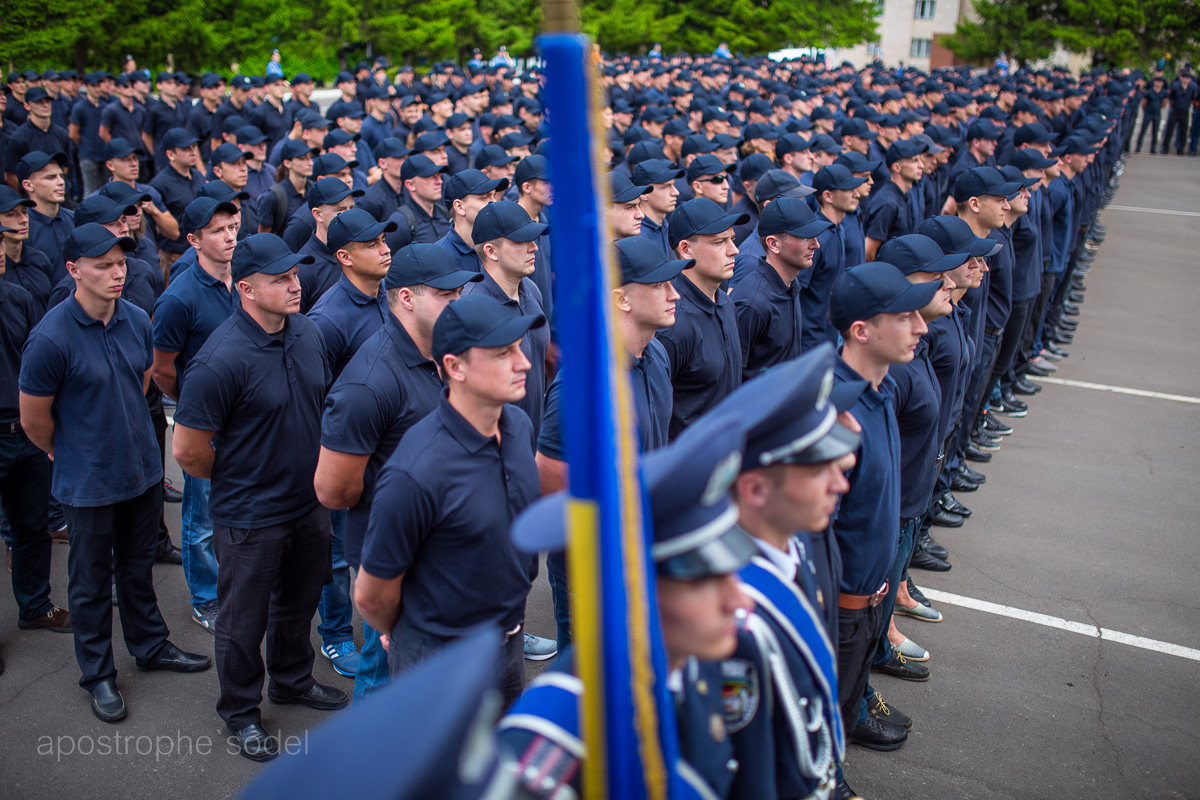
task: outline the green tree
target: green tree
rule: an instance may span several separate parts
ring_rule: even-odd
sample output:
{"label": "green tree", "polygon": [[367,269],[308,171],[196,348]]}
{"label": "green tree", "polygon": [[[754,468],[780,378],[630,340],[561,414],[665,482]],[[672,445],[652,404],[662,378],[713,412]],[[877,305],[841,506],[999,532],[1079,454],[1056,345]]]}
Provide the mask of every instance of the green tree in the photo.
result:
{"label": "green tree", "polygon": [[940,40],[959,57],[972,62],[983,63],[993,61],[1002,51],[1019,66],[1049,57],[1054,51],[1057,40],[1057,26],[1053,17],[1057,12],[1055,0],[1005,0],[999,3],[988,0],[973,0],[972,5],[979,21],[965,20],[958,23],[955,33]]}

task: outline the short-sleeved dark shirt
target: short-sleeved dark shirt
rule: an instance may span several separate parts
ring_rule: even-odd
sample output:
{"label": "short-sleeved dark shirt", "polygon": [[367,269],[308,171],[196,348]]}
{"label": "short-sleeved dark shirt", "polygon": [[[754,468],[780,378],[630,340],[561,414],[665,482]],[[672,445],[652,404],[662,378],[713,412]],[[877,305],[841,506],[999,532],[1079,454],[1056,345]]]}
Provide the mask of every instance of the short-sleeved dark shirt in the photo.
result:
{"label": "short-sleeved dark shirt", "polygon": [[127,108],[118,100],[114,100],[105,106],[101,113],[101,125],[109,130],[112,138],[123,138],[133,144],[137,145],[141,143],[141,133],[145,123],[146,111],[144,107],[134,102],[131,108]]}
{"label": "short-sleeved dark shirt", "polygon": [[177,353],[175,364],[179,385],[183,385],[187,368],[213,332],[230,317],[236,305],[233,293],[222,280],[216,278],[197,265],[172,277],[171,282],[156,304],[154,311],[154,347],[160,351]]}
{"label": "short-sleeved dark shirt", "polygon": [[900,517],[906,519],[918,517],[928,509],[936,476],[936,462],[941,443],[939,439],[939,425],[941,389],[929,358],[929,342],[923,336],[912,361],[900,364],[894,364],[889,367],[889,375],[895,382],[894,408],[900,439]]}
{"label": "short-sleeved dark shirt", "polygon": [[841,224],[844,234],[845,260],[846,269],[865,263],[865,235],[863,227],[863,214],[861,210],[846,214]]}
{"label": "short-sleeved dark shirt", "polygon": [[764,259],[759,259],[753,271],[734,287],[730,294],[735,306],[737,324],[743,359],[742,380],[747,381],[773,365],[798,357],[802,351],[802,331],[804,326],[800,301],[800,286],[796,278],[786,285],[775,269]]}
{"label": "short-sleeved dark shirt", "polygon": [[268,139],[268,149],[286,135],[288,131],[285,125],[284,112],[282,108],[276,108],[271,102],[263,102],[254,109],[250,116],[250,124],[256,125]]}
{"label": "short-sleeved dark shirt", "polygon": [[316,323],[322,334],[333,381],[336,381],[347,364],[364,342],[384,326],[391,314],[388,308],[386,293],[381,284],[376,296],[369,296],[356,287],[344,273],[336,283],[313,305],[307,316]]}
{"label": "short-sleeved dark shirt", "polygon": [[74,229],[73,211],[60,207],[55,217],[48,217],[30,206],[28,210],[29,224],[29,234],[25,246],[45,254],[50,262],[52,270],[52,278],[56,283],[67,276],[64,254],[65,242]]}
{"label": "short-sleeved dark shirt", "polygon": [[36,318],[40,320],[48,308],[49,300],[54,286],[53,271],[50,260],[45,254],[29,247],[23,247],[20,261],[14,262],[8,255],[4,256],[6,268],[0,276],[0,280],[5,280],[23,287],[30,293],[33,299]]}
{"label": "short-sleeved dark shirt", "polygon": [[304,195],[297,191],[290,180],[285,179],[278,182],[273,182],[259,197],[256,203],[256,212],[260,225],[266,225],[277,235],[283,235],[283,227],[276,229],[275,225],[277,204],[276,192],[273,187],[277,185],[281,186],[287,199],[287,205],[283,218],[285,226],[301,207],[306,205]]}
{"label": "short-sleeved dark shirt", "polygon": [[72,295],[49,311],[31,333],[23,353],[19,383],[21,392],[38,397],[55,397],[51,409],[54,425],[55,467],[53,471],[52,494],[62,504],[75,507],[99,507],[137,497],[162,480],[163,466],[143,388],[143,377],[152,362],[151,325],[146,313],[120,298],[112,316],[106,324],[88,315]]}
{"label": "short-sleeved dark shirt", "polygon": [[[177,221],[182,220],[184,211],[189,204],[199,196],[199,191],[205,181],[202,173],[193,166],[188,176],[184,176],[172,167],[166,166],[159,169],[150,184],[159,192],[167,209]],[[191,246],[182,232],[178,239],[168,239],[160,233],[156,233],[158,248],[171,253],[181,254]]]}
{"label": "short-sleeved dark shirt", "polygon": [[358,203],[359,207],[368,211],[379,221],[386,220],[403,202],[402,197],[403,189],[399,192],[394,189],[386,178],[381,178],[369,187]]}
{"label": "short-sleeved dark shirt", "polygon": [[173,107],[158,98],[147,104],[146,114],[143,131],[151,137],[155,146],[154,159],[156,171],[170,169],[163,145],[163,140],[167,131],[173,128],[186,128],[188,123],[192,106],[191,100],[185,99],[177,100]]}
{"label": "short-sleeved dark shirt", "polygon": [[1002,329],[1006,324],[1011,313],[1013,298],[1012,292],[1014,265],[1014,256],[1011,229],[1007,226],[991,230],[987,238],[1003,244],[1003,248],[995,255],[988,259],[989,271],[987,275],[988,283],[986,314],[987,320],[986,325],[988,329]]}
{"label": "short-sleeved dark shirt", "polygon": [[660,247],[665,255],[671,256],[672,252],[669,243],[667,227],[667,218],[661,225],[646,217],[642,222],[640,233],[641,236],[650,240]]}
{"label": "short-sleeved dark shirt", "polygon": [[449,252],[455,259],[460,269],[478,272],[483,272],[482,264],[477,253],[471,248],[456,230],[452,229],[436,243],[436,244]]}
{"label": "short-sleeved dark shirt", "polygon": [[301,302],[301,313],[307,314],[321,297],[338,282],[343,273],[334,252],[314,234],[297,252],[302,255],[310,255],[316,260],[311,264],[299,264],[299,275],[302,289]]}
{"label": "short-sleeved dark shirt", "polygon": [[19,421],[18,379],[21,367],[22,350],[31,332],[38,321],[32,296],[19,284],[0,280],[0,424],[5,425]]}
{"label": "short-sleeved dark shirt", "polygon": [[201,159],[207,162],[211,154],[211,140],[214,138],[221,139],[221,129],[215,127],[218,112],[220,107],[215,111],[211,111],[203,102],[199,102],[191,109],[187,129],[191,134],[199,140]]}
{"label": "short-sleeved dark shirt", "polygon": [[944,443],[956,424],[961,413],[962,402],[973,364],[973,345],[967,332],[971,312],[965,305],[958,303],[950,315],[935,320],[929,324],[929,332],[924,338],[929,344],[928,356],[937,378],[941,396],[939,404],[939,441]]}
{"label": "short-sleeved dark shirt", "polygon": [[1043,252],[1040,231],[1040,199],[1031,194],[1029,211],[1019,217],[1011,227],[1011,244],[1013,249],[1014,267],[1012,282],[1012,298],[1014,302],[1023,302],[1039,296],[1043,261]]}
{"label": "short-sleeved dark shirt", "polygon": [[676,309],[676,322],[672,327],[659,330],[656,337],[663,345],[668,357],[673,388],[672,418],[669,428],[670,439],[674,440],[685,428],[710,409],[741,384],[743,360],[733,301],[723,291],[718,291],[715,303],[682,274],[672,282],[681,296]]}
{"label": "short-sleeved dark shirt", "polygon": [[240,306],[210,337],[192,361],[174,418],[178,423],[197,430],[215,432],[213,443],[216,453],[211,480],[210,515],[214,522],[231,528],[254,529],[284,523],[309,512],[318,504],[313,483],[320,446],[320,416],[329,376],[320,334],[314,323],[297,313],[287,317],[282,338],[269,335]]}
{"label": "short-sleeved dark shirt", "polygon": [[396,627],[450,639],[477,624],[495,624],[508,631],[522,621],[536,561],[514,549],[507,531],[516,515],[541,495],[534,454],[535,436],[528,417],[516,406],[505,406],[500,417],[500,439],[482,436],[443,397],[432,413],[410,428],[378,476],[362,558],[362,568],[377,578],[390,579],[403,574],[401,614]]}
{"label": "short-sleeved dark shirt", "polygon": [[909,234],[913,228],[906,196],[894,182],[889,180],[871,197],[870,204],[863,222],[865,237],[884,242],[896,237]]}
{"label": "short-sleeved dark shirt", "polygon": [[[15,173],[18,164],[22,158],[30,152],[38,151],[50,154],[57,153],[70,154],[71,144],[67,129],[52,124],[48,131],[44,131],[29,120],[20,125],[8,138],[5,147],[4,164],[7,171]],[[14,101],[10,100],[9,104],[10,108]]]}
{"label": "short-sleeved dark shirt", "polygon": [[[71,110],[70,123],[78,126],[80,133],[80,144],[78,149],[79,159],[93,161],[103,161],[105,143],[98,135],[104,103],[93,104],[84,93],[75,102]],[[133,143],[137,144],[141,142],[141,132]]]}
{"label": "short-sleeved dark shirt", "polygon": [[[432,214],[427,213],[420,205],[407,196],[407,189],[402,196],[405,200],[402,204],[407,206],[412,212],[415,219],[415,233],[412,239],[413,243],[435,243],[448,233],[452,228],[449,212],[442,204],[434,203]],[[401,227],[406,227],[405,223],[401,223]]]}
{"label": "short-sleeved dark shirt", "polygon": [[[829,302],[833,285],[846,269],[845,229],[839,224],[817,235],[819,247],[814,257],[813,267],[801,274],[801,289],[800,302],[804,323],[801,341],[802,352],[825,342],[837,344],[839,332],[835,330],[828,314]],[[818,214],[818,218],[829,221],[823,214]]]}

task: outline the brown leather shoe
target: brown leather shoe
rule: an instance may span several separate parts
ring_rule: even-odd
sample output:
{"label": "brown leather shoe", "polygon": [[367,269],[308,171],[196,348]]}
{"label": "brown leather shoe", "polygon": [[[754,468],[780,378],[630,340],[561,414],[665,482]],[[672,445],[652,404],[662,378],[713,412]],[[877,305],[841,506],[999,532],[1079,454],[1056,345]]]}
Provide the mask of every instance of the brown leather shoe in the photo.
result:
{"label": "brown leather shoe", "polygon": [[64,543],[68,543],[69,541],[67,525],[63,525],[63,527],[59,529],[50,528],[49,533],[53,542]]}
{"label": "brown leather shoe", "polygon": [[54,606],[48,613],[32,620],[18,620],[18,628],[26,630],[44,629],[61,633],[72,633],[70,616],[68,611]]}

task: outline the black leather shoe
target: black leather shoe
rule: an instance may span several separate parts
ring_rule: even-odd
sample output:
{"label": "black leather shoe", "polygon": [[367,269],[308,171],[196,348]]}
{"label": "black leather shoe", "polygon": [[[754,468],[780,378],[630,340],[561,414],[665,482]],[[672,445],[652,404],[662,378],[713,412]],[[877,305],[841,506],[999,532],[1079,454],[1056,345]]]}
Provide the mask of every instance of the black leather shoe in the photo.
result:
{"label": "black leather shoe", "polygon": [[168,547],[160,550],[156,558],[156,563],[162,563],[182,565],[182,551],[177,547],[172,544]]}
{"label": "black leather shoe", "polygon": [[136,663],[139,669],[143,671],[157,671],[162,670],[178,672],[198,672],[208,669],[212,662],[210,656],[184,652],[175,645],[168,641],[161,654],[154,660],[150,662],[145,662],[139,659]]}
{"label": "black leather shoe", "polygon": [[1078,305],[1084,301],[1083,293],[1073,289],[1067,293],[1067,298],[1070,302]]}
{"label": "black leather shoe", "polygon": [[970,492],[975,491],[979,488],[979,484],[973,482],[968,480],[960,474],[955,476],[951,483],[951,490],[961,492]]}
{"label": "black leather shoe", "polygon": [[335,710],[344,707],[349,701],[348,695],[339,689],[314,682],[313,687],[301,695],[284,695],[268,690],[268,697],[276,704],[297,704],[304,705],[317,710]]}
{"label": "black leather shoe", "polygon": [[1081,311],[1079,306],[1065,299],[1061,306],[1062,310],[1062,313],[1070,317],[1076,317],[1080,315]]}
{"label": "black leather shoe", "polygon": [[923,551],[936,558],[944,560],[948,560],[949,552],[945,547],[933,539],[929,531],[925,531],[919,538],[917,547]]}
{"label": "black leather shoe", "polygon": [[1051,375],[1051,371],[1041,364],[1035,363],[1029,363],[1026,368],[1026,374],[1038,377],[1048,377]]}
{"label": "black leather shoe", "polygon": [[938,558],[925,550],[918,548],[913,554],[909,566],[914,569],[920,569],[929,571],[942,572],[951,570],[951,564],[945,559]]}
{"label": "black leather shoe", "polygon": [[176,489],[168,478],[163,480],[163,501],[169,503],[181,503],[183,498],[182,492]]}
{"label": "black leather shoe", "polygon": [[848,737],[849,741],[872,750],[883,751],[890,751],[899,748],[906,740],[908,736],[907,730],[901,726],[888,722],[879,720],[869,715],[867,720],[856,725]]}
{"label": "black leather shoe", "polygon": [[930,679],[930,670],[926,665],[908,660],[895,649],[893,649],[893,654],[890,660],[882,665],[872,664],[871,671],[888,675],[913,682],[923,682]]}
{"label": "black leather shoe", "polygon": [[992,461],[992,454],[977,447],[973,442],[969,442],[965,451],[965,457],[967,460],[979,463],[986,463]]}
{"label": "black leather shoe", "polygon": [[922,605],[928,608],[932,607],[931,603],[924,595],[912,580],[910,576],[906,582],[907,590],[910,597]]}
{"label": "black leather shoe", "polygon": [[907,730],[912,730],[912,719],[907,715],[886,703],[883,699],[880,692],[876,691],[873,697],[868,700],[868,714],[878,720],[902,727]]}
{"label": "black leather shoe", "polygon": [[940,503],[943,509],[949,512],[965,518],[971,517],[973,512],[968,508],[957,500],[951,493],[947,493],[942,496]]}
{"label": "black leather shoe", "polygon": [[987,482],[987,478],[984,474],[973,469],[968,464],[963,464],[959,466],[958,475],[966,479],[979,485],[983,485]]}
{"label": "black leather shoe", "polygon": [[252,724],[235,732],[231,739],[235,739],[241,755],[253,761],[262,762],[275,758],[279,753],[279,748],[277,740],[268,734],[261,724]]}
{"label": "black leather shoe", "polygon": [[1054,343],[1062,345],[1068,345],[1073,344],[1074,338],[1074,334],[1056,327],[1049,334],[1046,338]]}
{"label": "black leather shoe", "polygon": [[1078,321],[1074,319],[1064,318],[1058,322],[1058,328],[1063,331],[1070,333],[1074,333],[1078,327]]}
{"label": "black leather shoe", "polygon": [[1012,389],[1014,395],[1031,396],[1041,391],[1042,387],[1024,378],[1021,378],[1013,382]]}
{"label": "black leather shoe", "polygon": [[852,789],[844,779],[837,784],[836,796],[837,800],[864,800],[853,788]]}
{"label": "black leather shoe", "polygon": [[115,679],[110,678],[100,682],[90,691],[91,697],[91,707],[97,718],[107,723],[114,723],[126,717],[126,706],[123,697],[117,688]]}
{"label": "black leather shoe", "polygon": [[935,506],[930,514],[929,521],[931,525],[935,525],[941,527],[954,528],[961,527],[964,521],[962,517],[958,515],[947,511],[939,506]]}
{"label": "black leather shoe", "polygon": [[984,415],[984,429],[991,437],[1012,435],[1014,429],[1001,420],[997,415],[989,414]]}

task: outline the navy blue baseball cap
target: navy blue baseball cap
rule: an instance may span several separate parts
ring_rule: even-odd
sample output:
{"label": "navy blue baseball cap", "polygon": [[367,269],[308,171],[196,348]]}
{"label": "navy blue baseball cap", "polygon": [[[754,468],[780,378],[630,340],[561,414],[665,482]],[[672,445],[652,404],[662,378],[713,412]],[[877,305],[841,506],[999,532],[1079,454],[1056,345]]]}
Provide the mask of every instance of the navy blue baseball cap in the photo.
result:
{"label": "navy blue baseball cap", "polygon": [[394,231],[398,228],[398,223],[390,219],[379,223],[372,214],[364,209],[354,208],[345,211],[336,216],[329,224],[327,235],[327,245],[331,251],[335,252],[343,248],[350,242],[372,242],[382,234]]}
{"label": "navy blue baseball cap", "polygon": [[362,190],[356,190],[346,184],[342,179],[330,176],[322,178],[314,183],[307,192],[306,200],[311,208],[338,203],[347,197],[361,197],[366,193]]}
{"label": "navy blue baseball cap", "polygon": [[817,217],[804,199],[792,197],[781,197],[769,205],[763,210],[758,227],[759,235],[764,237],[784,233],[801,238],[814,238],[834,225],[828,221]]}
{"label": "navy blue baseball cap", "polygon": [[220,211],[237,217],[241,211],[231,202],[219,200],[215,198],[202,196],[195,199],[186,206],[179,222],[180,232],[186,235],[203,228],[211,222],[213,216]]}
{"label": "navy blue baseball cap", "polygon": [[136,210],[131,201],[127,202],[117,200],[98,192],[82,200],[77,206],[74,213],[74,223],[77,227],[90,223],[109,224],[115,222],[123,216],[136,213]]}
{"label": "navy blue baseball cap", "polygon": [[474,166],[479,169],[491,166],[503,166],[519,160],[519,156],[510,156],[504,149],[498,145],[488,145],[481,149],[479,153],[476,157]]}
{"label": "navy blue baseball cap", "polygon": [[755,153],[742,160],[738,169],[738,178],[742,181],[756,181],[764,174],[770,170],[775,168],[774,162],[767,155],[760,153]]}
{"label": "navy blue baseball cap", "polygon": [[199,140],[184,128],[171,128],[164,134],[163,141],[163,146],[164,150],[168,149],[187,148],[197,143]]}
{"label": "navy blue baseball cap", "polygon": [[[728,424],[715,429],[707,436],[681,436],[675,443],[644,456],[643,467],[652,518],[653,536],[650,552],[660,576],[682,580],[694,580],[737,572],[759,551],[737,524],[738,512],[728,493],[740,470],[746,429],[743,424]],[[545,497],[529,506],[515,519],[510,532],[515,546],[524,552],[557,551],[565,548],[565,491]]]}
{"label": "navy blue baseball cap", "polygon": [[[36,102],[50,100],[49,94],[43,87],[35,87],[28,89],[23,102],[28,105]],[[37,79],[38,77],[34,72],[34,77],[29,80]]]}
{"label": "navy blue baseball cap", "polygon": [[126,139],[119,137],[115,137],[105,144],[104,153],[104,158],[106,161],[112,159],[125,157],[131,154],[146,155],[140,144],[133,143]]}
{"label": "navy blue baseball cap", "polygon": [[280,156],[281,161],[302,157],[305,155],[316,155],[320,153],[319,148],[311,147],[301,139],[288,139],[283,145]]}
{"label": "navy blue baseball cap", "polygon": [[512,132],[501,137],[498,143],[500,147],[506,150],[531,145],[535,137],[517,132]]}
{"label": "navy blue baseball cap", "polygon": [[1014,143],[1017,147],[1029,143],[1053,143],[1057,138],[1057,134],[1038,122],[1033,122],[1017,128],[1013,136]]}
{"label": "navy blue baseball cap", "polygon": [[1034,169],[1046,169],[1052,167],[1057,163],[1057,159],[1046,157],[1036,150],[1031,148],[1023,148],[1015,152],[1012,157],[1011,164],[1019,170]]}
{"label": "navy blue baseball cap", "polygon": [[271,275],[283,274],[299,264],[313,264],[315,260],[314,256],[294,253],[279,236],[269,233],[251,234],[236,244],[232,258],[231,273],[232,279],[236,281],[253,274],[260,273]]}
{"label": "navy blue baseball cap", "polygon": [[754,139],[777,140],[781,135],[779,129],[768,123],[751,123],[742,128],[742,141],[747,141]]}
{"label": "navy blue baseball cap", "polygon": [[[384,158],[406,158],[414,153],[399,139],[394,137],[385,137],[374,149],[374,154],[377,160]],[[326,137],[326,148],[330,146],[328,142],[333,133]]]}
{"label": "navy blue baseball cap", "polygon": [[198,196],[215,199],[222,202],[231,202],[235,200],[245,201],[250,199],[249,193],[244,190],[238,190],[221,180],[214,180],[205,184],[199,189]]}
{"label": "navy blue baseball cap", "polygon": [[800,152],[811,149],[812,144],[812,140],[806,139],[798,134],[794,133],[789,133],[779,138],[775,145],[775,154],[777,160],[781,160],[785,154],[796,152]]}
{"label": "navy blue baseball cap", "polygon": [[240,150],[237,145],[229,143],[224,143],[212,150],[209,159],[210,164],[233,163],[248,158],[248,154]]}
{"label": "navy blue baseball cap", "polygon": [[434,130],[423,133],[415,138],[412,150],[417,153],[423,153],[435,150],[449,144],[450,141],[442,130]]}
{"label": "navy blue baseball cap", "polygon": [[448,167],[434,162],[427,156],[420,154],[416,154],[407,159],[401,167],[401,180],[406,181],[415,177],[430,177],[436,174],[448,172]]}
{"label": "navy blue baseball cap", "polygon": [[536,180],[549,180],[548,160],[542,155],[533,154],[522,159],[515,168],[513,183],[519,187],[527,181]]}
{"label": "navy blue baseball cap", "polygon": [[470,270],[462,270],[448,250],[434,243],[414,243],[402,248],[395,253],[384,282],[385,289],[422,285],[441,290],[448,290],[463,286],[467,283],[483,281],[483,273]]}
{"label": "navy blue baseball cap", "polygon": [[759,179],[755,187],[755,199],[760,206],[767,201],[786,196],[791,197],[804,197],[814,193],[813,188],[802,184],[793,174],[781,169],[772,169],[763,174]]}
{"label": "navy blue baseball cap", "polygon": [[141,192],[121,181],[113,180],[103,185],[97,193],[122,203],[130,205],[150,200],[152,196],[148,193]]}
{"label": "navy blue baseball cap", "polygon": [[34,201],[21,196],[21,195],[6,184],[0,184],[0,213],[5,213],[10,211],[19,206],[31,207],[35,206]]}
{"label": "navy blue baseball cap", "polygon": [[670,216],[668,224],[668,236],[670,247],[675,248],[680,241],[696,235],[710,235],[719,234],[735,226],[749,222],[749,214],[730,214],[713,200],[706,198],[696,198],[680,204]]}
{"label": "navy blue baseball cap", "polygon": [[953,253],[964,254],[970,257],[986,257],[996,254],[1004,245],[986,237],[978,237],[966,221],[956,216],[942,215],[927,219],[918,226],[917,233],[930,238],[947,254]]}
{"label": "navy blue baseball cap", "polygon": [[853,173],[871,173],[881,166],[882,162],[877,160],[872,160],[861,154],[856,151],[850,150],[844,150],[837,158],[834,163],[844,166]]}
{"label": "navy blue baseball cap", "polygon": [[642,141],[632,147],[626,157],[626,163],[631,171],[636,165],[648,160],[654,159],[665,160],[662,143],[658,140]]}
{"label": "navy blue baseball cap", "polygon": [[816,133],[811,140],[811,148],[814,152],[818,152],[830,154],[840,154],[844,149],[841,145],[834,141],[832,137],[827,134],[821,133]]}
{"label": "navy blue baseball cap", "polygon": [[817,172],[813,179],[813,189],[818,194],[827,190],[845,190],[854,189],[865,183],[867,179],[863,177],[855,177],[851,169],[839,163],[834,163],[824,167]]}
{"label": "navy blue baseball cap", "polygon": [[945,253],[937,242],[925,235],[915,233],[893,238],[885,242],[879,249],[877,258],[895,266],[906,275],[922,272],[936,273],[950,271],[966,263],[970,256],[965,253]]}
{"label": "navy blue baseball cap", "polygon": [[1077,154],[1082,154],[1084,155],[1097,153],[1100,148],[1091,144],[1081,136],[1073,135],[1065,138],[1062,143],[1064,150],[1064,154],[1070,155]]}
{"label": "navy blue baseball cap", "polygon": [[689,184],[694,181],[706,176],[721,175],[728,175],[736,171],[737,165],[733,163],[728,164],[722,163],[715,155],[703,154],[693,159],[686,170],[686,177]]}
{"label": "navy blue baseball cap", "polygon": [[1019,184],[1019,189],[1024,188],[1029,188],[1040,182],[1042,178],[1029,178],[1025,177],[1021,169],[1011,164],[1000,168],[1000,172],[1008,181]]}
{"label": "navy blue baseball cap", "polygon": [[471,118],[464,113],[460,112],[457,112],[448,117],[445,123],[444,128],[448,130],[458,128],[467,125],[471,123]]}
{"label": "navy blue baseball cap", "polygon": [[695,265],[695,259],[669,259],[659,246],[644,237],[635,236],[619,240],[615,244],[622,277],[622,284],[632,283],[649,284],[659,283],[672,280],[684,270],[691,268]]}
{"label": "navy blue baseball cap", "polygon": [[128,253],[136,249],[136,242],[130,237],[118,237],[100,224],[93,222],[76,227],[67,238],[63,249],[64,261],[74,262],[81,258],[95,258],[105,255],[114,247],[118,246]]}
{"label": "navy blue baseball cap", "polygon": [[305,110],[296,114],[296,119],[300,121],[302,130],[323,129],[329,129],[333,124],[333,122],[317,113],[309,110]]}
{"label": "navy blue baseball cap", "polygon": [[502,238],[518,242],[530,242],[535,240],[546,232],[550,226],[531,219],[527,211],[517,203],[509,201],[497,201],[489,204],[479,211],[473,225],[471,237],[475,243],[480,244]]}
{"label": "navy blue baseball cap", "polygon": [[316,180],[324,176],[330,176],[347,168],[355,168],[359,165],[355,159],[347,160],[340,155],[333,153],[324,153],[314,157],[312,178]]}
{"label": "navy blue baseball cap", "polygon": [[464,198],[469,195],[483,195],[506,190],[510,184],[508,178],[489,179],[485,173],[476,169],[467,169],[447,178],[443,184],[443,198],[448,201]]}
{"label": "navy blue baseball cap", "polygon": [[930,125],[925,128],[925,135],[929,137],[934,143],[944,148],[957,148],[962,144],[962,140],[956,135],[956,131],[946,126],[934,125]]}
{"label": "navy blue baseball cap", "polygon": [[681,145],[681,155],[685,156],[697,154],[704,154],[713,152],[718,149],[717,145],[703,134],[694,134],[687,137]]}
{"label": "navy blue baseball cap", "polygon": [[645,186],[672,182],[685,175],[685,171],[677,167],[670,161],[655,158],[643,161],[635,166],[632,171],[632,180],[635,184]]}
{"label": "navy blue baseball cap", "polygon": [[[251,87],[251,81],[246,75],[235,75],[230,80],[229,84],[231,88],[247,90]],[[294,78],[293,83],[297,82]]]}
{"label": "navy blue baseball cap", "polygon": [[[237,129],[235,133],[239,145],[256,145],[266,142],[268,138],[257,126],[251,125],[246,125]],[[305,145],[301,141],[300,145]],[[285,144],[284,149],[288,146]],[[294,155],[289,157],[295,157]]]}
{"label": "navy blue baseball cap", "polygon": [[299,72],[290,81],[291,85],[307,84],[314,83],[314,80],[312,76],[305,72]]}
{"label": "navy blue baseball cap", "polygon": [[877,261],[850,268],[837,279],[832,289],[829,304],[829,318],[838,331],[847,331],[855,321],[865,321],[881,313],[900,313],[916,311],[928,305],[943,285],[939,281],[912,284],[897,267],[887,262]]}
{"label": "navy blue baseball cap", "polygon": [[627,203],[639,198],[652,191],[651,185],[638,186],[622,173],[610,173],[610,185],[613,203]]}
{"label": "navy blue baseball cap", "polygon": [[546,325],[546,317],[542,314],[515,316],[499,301],[487,294],[471,294],[446,306],[435,323],[432,340],[432,353],[436,362],[440,364],[446,354],[458,355],[473,347],[490,348],[507,346],[521,339],[528,330]]}
{"label": "navy blue baseball cap", "polygon": [[1020,184],[1008,181],[995,167],[980,166],[972,168],[962,173],[956,178],[953,188],[953,196],[956,202],[962,202],[972,197],[983,196],[1001,196],[1008,197],[1020,189]]}
{"label": "navy blue baseball cap", "polygon": [[877,138],[878,134],[870,129],[866,120],[860,117],[855,117],[847,120],[843,125],[842,130],[842,136],[853,135],[869,139]]}
{"label": "navy blue baseball cap", "polygon": [[978,119],[969,126],[965,137],[968,141],[976,139],[997,140],[1000,138],[1003,129],[990,120],[984,119]]}
{"label": "navy blue baseball cap", "polygon": [[56,152],[48,154],[41,151],[34,150],[29,152],[18,162],[16,171],[19,181],[24,181],[32,175],[52,163],[56,163],[64,169],[69,160],[65,154]]}
{"label": "navy blue baseball cap", "polygon": [[223,83],[224,79],[220,75],[210,72],[208,72],[201,76],[200,85],[201,88],[213,88]]}
{"label": "navy blue baseball cap", "polygon": [[[356,142],[361,138],[361,134],[352,134],[340,128],[335,128],[325,135],[323,141],[323,145],[326,150],[349,143]],[[387,142],[386,138],[380,143]],[[394,137],[389,137],[398,142]],[[377,158],[382,157],[377,154]]]}
{"label": "navy blue baseball cap", "polygon": [[922,153],[928,152],[929,149],[926,143],[913,138],[906,140],[898,140],[889,147],[885,154],[885,158],[886,162],[889,167],[900,160],[913,157]]}

